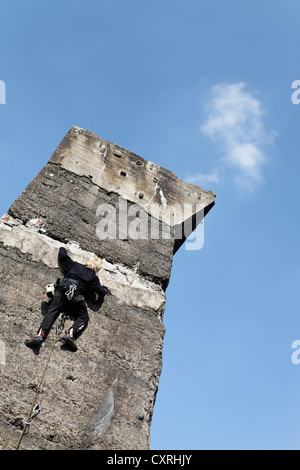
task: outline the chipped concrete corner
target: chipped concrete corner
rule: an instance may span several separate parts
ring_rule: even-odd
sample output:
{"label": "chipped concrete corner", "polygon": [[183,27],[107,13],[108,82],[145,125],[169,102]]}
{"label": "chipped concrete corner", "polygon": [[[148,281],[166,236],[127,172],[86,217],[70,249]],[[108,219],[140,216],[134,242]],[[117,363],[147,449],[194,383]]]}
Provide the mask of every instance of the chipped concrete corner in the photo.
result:
{"label": "chipped concrete corner", "polygon": [[[58,146],[48,163],[0,219],[0,312],[2,321],[0,335],[0,449],[13,449],[18,439],[28,412],[55,333],[53,330],[37,355],[25,347],[24,340],[38,328],[42,318],[46,284],[61,276],[57,264],[57,253],[61,245],[67,246],[73,259],[82,263],[95,254],[103,259],[103,266],[99,273],[100,282],[109,290],[100,309],[95,305],[89,305],[90,322],[87,330],[78,341],[79,350],[75,354],[56,345],[38,400],[41,407],[22,443],[22,449],[148,449],[150,445],[150,428],[162,365],[162,352],[165,329],[163,322],[167,287],[169,282],[174,254],[201,219],[193,217],[199,212],[199,202],[204,217],[214,204],[215,194],[179,180],[173,173],[79,127],[73,127]],[[99,206],[105,204],[116,209],[116,214],[120,218],[124,202],[132,209],[138,207],[149,227],[153,220],[158,224],[161,237],[142,239],[130,239],[128,235],[98,239]],[[180,238],[175,236],[186,220],[190,220],[188,232]],[[133,221],[130,217],[119,225],[119,234]],[[182,210],[185,203],[193,208],[188,217]]]}

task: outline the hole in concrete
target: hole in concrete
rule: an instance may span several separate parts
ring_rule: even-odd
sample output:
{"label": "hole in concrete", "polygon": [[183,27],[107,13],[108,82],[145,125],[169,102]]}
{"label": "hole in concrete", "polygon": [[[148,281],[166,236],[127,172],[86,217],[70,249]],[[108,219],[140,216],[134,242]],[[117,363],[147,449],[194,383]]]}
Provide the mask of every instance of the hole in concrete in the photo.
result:
{"label": "hole in concrete", "polygon": [[66,376],[66,380],[69,380],[73,382],[77,380],[77,378],[70,374]]}

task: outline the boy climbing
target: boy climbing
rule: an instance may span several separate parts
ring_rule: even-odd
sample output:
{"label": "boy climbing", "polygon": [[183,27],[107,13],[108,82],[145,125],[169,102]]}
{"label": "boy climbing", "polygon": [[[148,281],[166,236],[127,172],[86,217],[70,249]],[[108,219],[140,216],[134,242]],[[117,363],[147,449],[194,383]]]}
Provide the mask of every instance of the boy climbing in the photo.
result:
{"label": "boy climbing", "polygon": [[53,299],[44,318],[38,331],[37,335],[25,341],[26,346],[31,347],[35,347],[41,345],[46,338],[59,314],[65,310],[70,311],[71,315],[75,319],[72,326],[63,337],[62,341],[76,352],[77,348],[76,341],[86,328],[88,324],[89,317],[85,299],[97,293],[98,299],[103,299],[107,291],[100,283],[98,276],[96,274],[100,269],[102,265],[102,260],[97,257],[93,257],[84,265],[72,260],[68,254],[66,248],[61,247],[58,256],[58,265],[64,277],[63,279],[58,281],[55,288]]}

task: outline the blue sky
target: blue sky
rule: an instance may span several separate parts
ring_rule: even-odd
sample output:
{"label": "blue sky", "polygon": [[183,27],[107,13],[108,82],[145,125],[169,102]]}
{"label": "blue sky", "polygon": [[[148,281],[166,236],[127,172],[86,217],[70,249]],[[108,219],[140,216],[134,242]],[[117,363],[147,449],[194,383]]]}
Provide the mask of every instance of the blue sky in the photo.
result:
{"label": "blue sky", "polygon": [[199,251],[182,250],[175,256],[165,315],[166,333],[163,360],[163,369],[151,433],[152,449],[300,449],[299,407],[300,367],[292,363],[292,342],[300,338],[299,188],[300,106],[292,103],[292,81],[300,79],[298,55],[300,8],[298,0],[185,0],[153,0],[149,2],[134,0],[67,0],[37,1],[5,0],[0,5],[0,78],[6,85],[6,104],[0,104],[0,169],[1,173],[0,212],[4,213],[20,193],[46,163],[59,142],[73,125],[78,125],[174,171],[180,178],[196,182],[217,193],[216,205],[205,220],[205,246]]}

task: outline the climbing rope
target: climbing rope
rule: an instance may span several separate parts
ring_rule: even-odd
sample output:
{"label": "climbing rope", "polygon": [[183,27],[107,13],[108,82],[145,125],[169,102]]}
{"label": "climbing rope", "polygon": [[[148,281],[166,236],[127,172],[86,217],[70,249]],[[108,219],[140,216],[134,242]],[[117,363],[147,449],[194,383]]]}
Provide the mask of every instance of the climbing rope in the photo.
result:
{"label": "climbing rope", "polygon": [[42,384],[45,376],[46,371],[52,355],[55,345],[60,334],[62,333],[67,316],[63,312],[60,318],[59,323],[56,328],[56,335],[54,339],[52,347],[50,352],[39,383],[36,391],[35,396],[33,401],[26,421],[25,421],[23,429],[16,446],[15,450],[19,449],[22,439],[27,429],[31,423],[31,420],[39,413],[41,408],[39,404],[36,405],[36,401]]}

